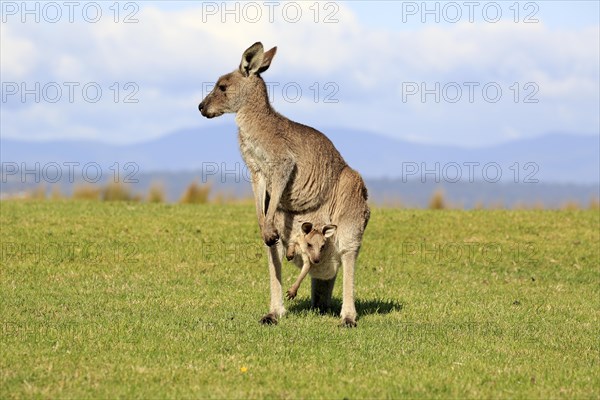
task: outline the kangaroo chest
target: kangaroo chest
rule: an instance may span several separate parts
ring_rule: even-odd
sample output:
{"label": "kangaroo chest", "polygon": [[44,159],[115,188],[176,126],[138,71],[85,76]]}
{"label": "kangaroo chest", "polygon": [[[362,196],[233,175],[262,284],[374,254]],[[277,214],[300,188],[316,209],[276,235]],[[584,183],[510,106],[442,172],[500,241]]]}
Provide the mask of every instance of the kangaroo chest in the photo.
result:
{"label": "kangaroo chest", "polygon": [[[254,179],[258,181],[264,181],[266,190],[270,192],[274,177],[281,166],[282,161],[278,156],[282,153],[277,151],[277,145],[282,146],[281,142],[276,144],[276,139],[263,135],[251,134],[240,127],[238,137],[242,157]],[[311,168],[307,166],[295,170],[288,183],[278,203],[279,208],[292,212],[300,212],[312,209],[322,203],[326,191],[322,182],[325,168]]]}
{"label": "kangaroo chest", "polygon": [[264,141],[247,134],[240,129],[239,135],[238,135],[241,154],[244,161],[252,174],[268,175],[267,171],[269,171],[269,164],[272,168],[273,160],[269,153],[265,148],[265,143],[261,143]]}

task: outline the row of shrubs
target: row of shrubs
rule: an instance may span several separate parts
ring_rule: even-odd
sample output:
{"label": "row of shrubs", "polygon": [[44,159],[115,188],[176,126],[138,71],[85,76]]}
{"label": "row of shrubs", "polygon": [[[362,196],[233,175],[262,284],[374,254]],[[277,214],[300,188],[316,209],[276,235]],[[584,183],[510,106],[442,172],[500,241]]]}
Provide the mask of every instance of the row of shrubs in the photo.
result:
{"label": "row of shrubs", "polygon": [[[444,192],[441,190],[437,190],[432,195],[428,203],[428,208],[433,210],[448,209],[464,209],[464,206],[459,204],[450,204],[445,198]],[[533,204],[524,203],[524,202],[515,204],[511,208],[513,209],[526,210],[543,210],[548,208],[540,201]],[[586,206],[576,201],[572,200],[564,203],[560,206],[560,209],[565,210],[574,210],[585,209]],[[494,203],[487,206],[482,202],[475,203],[474,209],[503,209],[508,208],[501,202]],[[588,209],[596,210],[600,209],[600,200],[597,198],[593,198],[587,205]],[[397,200],[388,205],[397,208],[402,208],[402,205]]]}
{"label": "row of shrubs", "polygon": [[[166,197],[164,187],[157,183],[151,185],[146,196],[133,192],[129,186],[119,183],[110,183],[105,186],[91,185],[75,186],[71,198],[76,200],[121,201],[160,203],[166,202]],[[240,199],[232,195],[217,193],[211,196],[211,184],[202,185],[193,181],[184,191],[178,202],[182,204],[204,204],[208,203],[227,204],[253,201],[250,199]],[[42,200],[47,199],[56,200],[65,199],[68,197],[61,193],[59,188],[55,187],[48,193],[45,186],[40,186],[24,194],[21,198]],[[465,208],[460,205],[449,204],[444,195],[443,191],[437,190],[431,197],[428,204],[428,209],[460,209]],[[523,203],[515,205],[512,209],[537,209],[541,210],[546,208],[543,203],[539,202],[532,205]],[[559,208],[566,210],[584,209],[587,207],[575,201],[568,201]],[[592,209],[600,209],[600,200],[596,198],[590,201],[587,208]],[[404,206],[396,200],[391,202],[384,202],[384,206],[399,208]],[[487,209],[504,209],[505,207],[501,202],[487,206]],[[474,209],[482,209],[486,208],[483,203],[477,203]]]}
{"label": "row of shrubs", "polygon": [[[76,185],[70,198],[76,200],[115,201],[122,201],[160,203],[166,202],[166,196],[164,188],[161,184],[152,184],[150,187],[146,196],[133,192],[130,186],[120,183],[109,183],[105,186],[97,185]],[[190,204],[201,204],[208,203],[211,190],[210,184],[202,185],[196,182],[192,182],[186,189],[179,200],[179,203]],[[40,186],[19,197],[30,199],[42,200],[44,199],[57,200],[69,198],[61,192],[59,187],[53,187],[49,194],[45,186]],[[220,194],[214,197],[214,201],[218,202],[223,201],[225,196]]]}

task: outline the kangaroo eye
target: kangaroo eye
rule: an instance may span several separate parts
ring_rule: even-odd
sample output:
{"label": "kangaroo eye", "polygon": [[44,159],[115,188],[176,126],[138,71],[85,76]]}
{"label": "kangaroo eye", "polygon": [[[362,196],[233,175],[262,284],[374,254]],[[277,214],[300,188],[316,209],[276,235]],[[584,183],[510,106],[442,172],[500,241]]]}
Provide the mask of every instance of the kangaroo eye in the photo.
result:
{"label": "kangaroo eye", "polygon": [[218,87],[220,91],[224,92],[225,90],[226,92],[226,85],[219,85]]}
{"label": "kangaroo eye", "polygon": [[312,248],[312,244],[308,243],[307,246],[310,248]]}

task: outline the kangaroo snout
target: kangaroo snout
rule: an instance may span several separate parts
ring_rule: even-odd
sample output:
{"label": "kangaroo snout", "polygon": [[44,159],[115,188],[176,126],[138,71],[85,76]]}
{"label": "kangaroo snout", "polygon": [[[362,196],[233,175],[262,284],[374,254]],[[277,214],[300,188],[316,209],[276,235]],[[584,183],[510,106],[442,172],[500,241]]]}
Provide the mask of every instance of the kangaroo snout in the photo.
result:
{"label": "kangaroo snout", "polygon": [[204,100],[199,104],[198,108],[201,114],[202,115],[207,118],[213,118],[218,115],[215,115],[217,114],[208,111]]}
{"label": "kangaroo snout", "polygon": [[228,108],[224,94],[220,92],[216,94],[214,90],[207,94],[202,100],[198,106],[200,113],[205,117],[210,119],[216,117],[223,115],[228,109]]}

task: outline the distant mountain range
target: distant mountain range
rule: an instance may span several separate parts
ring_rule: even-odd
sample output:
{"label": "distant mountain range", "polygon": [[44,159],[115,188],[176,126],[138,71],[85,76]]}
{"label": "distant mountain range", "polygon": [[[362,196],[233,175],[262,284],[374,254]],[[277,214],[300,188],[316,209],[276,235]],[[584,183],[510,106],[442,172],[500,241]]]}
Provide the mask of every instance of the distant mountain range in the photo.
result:
{"label": "distant mountain range", "polygon": [[[598,136],[578,136],[562,134],[551,134],[533,139],[519,140],[497,146],[473,149],[413,143],[366,132],[338,129],[331,129],[326,132],[348,163],[365,177],[371,179],[380,178],[452,183],[477,181],[494,182],[498,179],[503,182],[524,183],[562,183],[600,183],[600,142]],[[96,162],[105,169],[117,162],[122,165],[128,162],[134,162],[141,172],[198,170],[205,169],[233,170],[243,163],[238,150],[236,127],[220,125],[213,128],[196,128],[181,130],[152,141],[130,145],[120,146],[88,141],[29,142],[5,139],[0,139],[2,163],[24,163],[27,168],[38,161],[42,167],[48,163],[78,162],[83,165],[89,162]]]}
{"label": "distant mountain range", "polygon": [[[599,196],[600,168],[600,137],[553,134],[533,139],[521,140],[491,147],[473,149],[412,143],[366,132],[334,129],[325,131],[348,163],[365,177],[372,201],[424,208],[435,191],[442,190],[449,204],[470,208],[480,205],[487,206],[542,205],[555,208],[569,201],[576,201],[582,205]],[[113,180],[132,184],[134,191],[145,195],[153,182],[161,182],[168,201],[176,201],[190,182],[211,183],[214,192],[230,197],[251,196],[248,173],[240,157],[235,126],[221,126],[208,129],[185,129],[149,142],[122,146],[82,141],[31,142],[1,139],[2,183],[1,194],[5,197],[43,184],[57,182],[63,193],[70,194],[74,185],[94,181],[99,170],[102,174],[97,183]]]}

